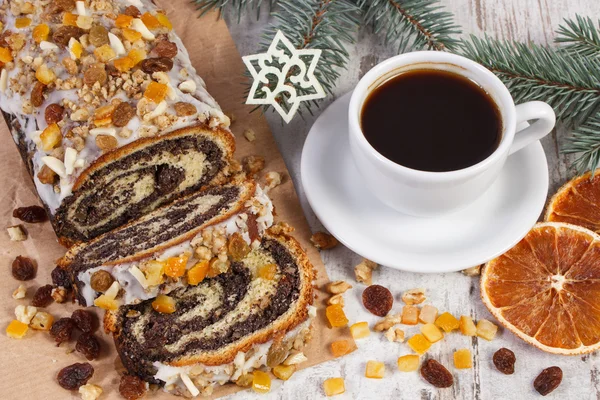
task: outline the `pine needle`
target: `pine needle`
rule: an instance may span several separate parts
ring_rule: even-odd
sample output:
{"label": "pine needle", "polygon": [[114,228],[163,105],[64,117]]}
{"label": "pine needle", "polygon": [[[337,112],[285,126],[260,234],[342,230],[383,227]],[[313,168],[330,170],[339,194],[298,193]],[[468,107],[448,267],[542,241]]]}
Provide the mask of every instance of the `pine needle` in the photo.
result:
{"label": "pine needle", "polygon": [[595,27],[593,20],[589,17],[584,17],[577,15],[575,20],[567,19],[564,20],[564,25],[560,25],[557,34],[556,43],[563,44],[563,49],[571,53],[589,57],[600,57],[600,19]]}
{"label": "pine needle", "polygon": [[570,136],[567,138],[563,147],[563,152],[567,154],[579,153],[579,158],[575,161],[573,166],[580,175],[588,170],[595,171],[600,162],[600,113],[598,113],[572,132]]}
{"label": "pine needle", "polygon": [[196,4],[196,8],[200,13],[200,17],[213,10],[219,10],[220,16],[227,7],[233,9],[237,18],[239,23],[242,14],[247,8],[255,9],[257,13],[257,19],[260,14],[260,10],[263,3],[268,3],[269,10],[272,10],[277,4],[278,0],[192,0],[192,2]]}

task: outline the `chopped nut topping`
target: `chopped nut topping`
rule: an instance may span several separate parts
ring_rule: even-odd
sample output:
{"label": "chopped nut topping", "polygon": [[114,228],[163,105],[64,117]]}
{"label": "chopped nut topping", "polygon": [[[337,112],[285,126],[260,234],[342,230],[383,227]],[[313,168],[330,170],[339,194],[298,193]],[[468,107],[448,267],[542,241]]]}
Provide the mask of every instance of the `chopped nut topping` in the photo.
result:
{"label": "chopped nut topping", "polygon": [[340,281],[336,281],[328,283],[326,287],[327,291],[332,294],[341,294],[345,292],[353,286],[344,281],[338,280]]}
{"label": "chopped nut topping", "polygon": [[266,189],[268,190],[272,189],[281,184],[282,180],[281,176],[278,172],[272,171],[267,173],[265,177],[266,185]]}
{"label": "chopped nut topping", "polygon": [[27,239],[27,233],[25,229],[22,225],[16,225],[7,228],[7,231],[9,235],[11,241],[23,241]]}
{"label": "chopped nut topping", "polygon": [[481,274],[481,270],[482,266],[480,265],[478,265],[461,271],[464,275],[472,277],[474,276],[478,276]]}
{"label": "chopped nut topping", "polygon": [[37,312],[37,308],[33,306],[18,305],[15,309],[15,315],[17,320],[27,325],[29,324]]}
{"label": "chopped nut topping", "polygon": [[81,386],[80,386],[78,390],[80,395],[81,395],[82,400],[96,400],[103,392],[102,388],[99,386],[91,384],[86,384]]}
{"label": "chopped nut topping", "polygon": [[405,334],[403,330],[396,328],[390,327],[390,328],[386,330],[385,334],[384,334],[388,341],[393,342],[404,342],[405,338]]}
{"label": "chopped nut topping", "polygon": [[337,246],[339,243],[335,237],[325,232],[317,232],[311,236],[310,240],[313,245],[317,248],[321,250],[327,250]]}
{"label": "chopped nut topping", "polygon": [[393,326],[401,323],[401,314],[392,314],[394,315],[389,315],[375,325],[374,328],[375,331],[380,332],[385,331],[389,329]]}
{"label": "chopped nut topping", "polygon": [[62,303],[66,302],[68,293],[66,288],[60,287],[53,289],[51,295],[54,300],[58,303]]}
{"label": "chopped nut topping", "polygon": [[338,304],[342,306],[344,306],[344,300],[342,294],[336,294],[334,295],[328,299],[327,304],[327,305],[331,305]]}
{"label": "chopped nut topping", "polygon": [[425,289],[421,288],[415,288],[404,292],[402,296],[402,300],[407,304],[410,305],[419,304],[425,301],[426,299],[425,293]]}
{"label": "chopped nut topping", "polygon": [[13,299],[23,299],[26,295],[26,287],[22,284],[20,284],[17,289],[14,290],[12,294]]}
{"label": "chopped nut topping", "polygon": [[246,129],[243,133],[244,137],[250,142],[254,142],[256,139],[256,135],[254,130],[250,129]]}
{"label": "chopped nut topping", "polygon": [[254,175],[264,169],[265,165],[265,161],[264,157],[256,155],[248,156],[243,159],[242,162],[243,167],[246,172],[251,175]]}

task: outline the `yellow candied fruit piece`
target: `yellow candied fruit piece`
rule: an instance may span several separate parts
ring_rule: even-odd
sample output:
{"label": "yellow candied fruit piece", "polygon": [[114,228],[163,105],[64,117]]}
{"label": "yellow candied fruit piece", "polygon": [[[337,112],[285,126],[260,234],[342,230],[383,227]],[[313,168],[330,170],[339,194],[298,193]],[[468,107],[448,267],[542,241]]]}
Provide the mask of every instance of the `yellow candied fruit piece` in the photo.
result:
{"label": "yellow candied fruit piece", "polygon": [[20,339],[24,337],[28,330],[28,325],[17,320],[12,320],[9,324],[6,329],[6,332],[7,336],[16,339]]}
{"label": "yellow candied fruit piece", "polygon": [[134,65],[136,65],[140,62],[146,58],[147,54],[145,50],[143,49],[142,49],[135,48],[129,51],[128,57],[133,61]]}
{"label": "yellow candied fruit piece", "polygon": [[62,135],[59,127],[55,122],[44,129],[40,136],[43,151],[50,151],[56,147],[61,143],[62,139]]}
{"label": "yellow candied fruit piece", "polygon": [[41,24],[36,26],[33,30],[32,35],[33,38],[36,43],[40,43],[43,41],[47,41],[48,37],[49,37],[50,29],[48,25],[46,24]]}
{"label": "yellow candied fruit piece", "polygon": [[155,286],[163,283],[164,279],[163,275],[166,264],[164,261],[152,260],[143,263],[140,269],[143,271],[148,286]]}
{"label": "yellow candied fruit piece", "polygon": [[442,339],[443,335],[439,328],[435,325],[431,323],[427,323],[429,324],[422,325],[420,329],[422,334],[429,342],[434,343]]}
{"label": "yellow candied fruit piece", "polygon": [[131,58],[127,56],[114,60],[114,66],[118,71],[122,72],[126,72],[132,69],[135,65],[135,64]]}
{"label": "yellow candied fruit piece", "polygon": [[187,280],[188,284],[195,286],[196,285],[203,281],[207,274],[210,265],[208,260],[204,260],[197,263],[191,268],[187,272]]}
{"label": "yellow candied fruit piece", "polygon": [[323,388],[326,396],[333,396],[345,393],[345,386],[344,379],[340,377],[336,378],[330,378],[325,380],[323,384]]}
{"label": "yellow candied fruit piece", "polygon": [[166,15],[162,13],[157,13],[156,16],[156,18],[161,25],[165,27],[169,30],[172,30],[173,27],[172,24]]}
{"label": "yellow candied fruit piece", "polygon": [[116,19],[115,21],[115,25],[119,28],[128,28],[131,24],[134,18],[131,16],[123,14],[119,14]]}
{"label": "yellow candied fruit piece", "polygon": [[164,100],[167,94],[168,90],[168,85],[155,82],[151,82],[148,86],[144,93],[144,97],[153,102],[157,104]]}
{"label": "yellow candied fruit piece", "polygon": [[115,311],[117,310],[119,305],[117,301],[113,298],[107,296],[103,294],[94,300],[94,305],[98,307],[106,310]]}
{"label": "yellow candied fruit piece", "polygon": [[116,53],[115,52],[109,44],[106,44],[99,47],[94,50],[94,54],[99,61],[105,63],[115,58],[116,57]]}
{"label": "yellow candied fruit piece", "polygon": [[247,242],[243,239],[242,235],[236,232],[231,235],[227,246],[229,255],[234,261],[241,261],[250,253],[251,249]]}
{"label": "yellow candied fruit piece", "polygon": [[477,322],[476,331],[477,336],[489,341],[493,340],[497,332],[498,328],[496,325],[487,320],[483,319]]}
{"label": "yellow candied fruit piece", "polygon": [[342,327],[346,326],[349,322],[344,312],[343,307],[339,304],[334,304],[326,307],[326,316],[332,328],[333,327]]}
{"label": "yellow candied fruit piece", "polygon": [[0,47],[0,62],[7,63],[12,61],[13,59],[10,49],[2,47]]}
{"label": "yellow candied fruit piece", "polygon": [[111,117],[112,114],[116,108],[117,107],[111,104],[110,104],[103,106],[99,107],[94,110],[94,119],[96,120],[103,119],[109,117]]}
{"label": "yellow candied fruit piece", "polygon": [[167,314],[171,314],[176,311],[176,305],[175,300],[171,297],[163,294],[159,294],[152,303],[152,306],[154,310],[160,313]]}
{"label": "yellow candied fruit piece", "polygon": [[340,341],[335,341],[331,343],[331,350],[334,357],[340,357],[348,354],[357,349],[356,344],[348,340],[338,340]]}
{"label": "yellow candied fruit piece", "polygon": [[253,372],[252,387],[255,392],[264,394],[270,392],[271,383],[271,379],[268,373],[258,370]]}
{"label": "yellow candied fruit piece", "polygon": [[166,260],[166,264],[164,273],[168,276],[174,278],[178,278],[182,276],[186,273],[186,266],[188,261],[190,257],[190,253],[186,252],[176,257],[171,257]]}
{"label": "yellow candied fruit piece", "polygon": [[69,43],[69,50],[75,59],[80,59],[83,52],[83,47],[81,43],[77,40],[73,38]]}
{"label": "yellow candied fruit piece", "polygon": [[56,79],[56,74],[44,64],[40,65],[37,70],[35,75],[38,81],[45,85],[49,85],[51,83]]}
{"label": "yellow candied fruit piece", "polygon": [[435,321],[435,325],[443,329],[447,333],[459,328],[459,320],[455,318],[451,313],[445,312],[438,317]]}
{"label": "yellow candied fruit piece", "polygon": [[419,310],[417,306],[411,305],[405,305],[402,310],[401,320],[402,324],[409,325],[416,325],[418,322]]}
{"label": "yellow candied fruit piece", "polygon": [[272,369],[272,373],[279,379],[286,381],[292,376],[296,369],[295,365],[291,365],[287,366],[282,364],[277,366]]}
{"label": "yellow candied fruit piece", "polygon": [[367,337],[371,334],[370,333],[369,327],[367,322],[358,322],[350,326],[350,330],[351,334],[354,339],[358,339]]}
{"label": "yellow candied fruit piece", "polygon": [[397,359],[398,370],[402,372],[410,372],[415,371],[418,369],[420,358],[418,355],[411,354],[409,355],[402,356]]}
{"label": "yellow candied fruit piece", "polygon": [[32,22],[30,18],[26,17],[20,17],[15,19],[15,28],[20,29],[28,27],[31,23]]}
{"label": "yellow candied fruit piece", "polygon": [[408,339],[407,343],[412,350],[419,354],[423,354],[431,347],[431,343],[424,335],[420,334],[416,334],[409,339]]}
{"label": "yellow candied fruit piece", "polygon": [[460,369],[467,369],[472,368],[472,362],[471,353],[469,349],[460,349],[455,351],[453,355],[455,368]]}
{"label": "yellow candied fruit piece", "polygon": [[277,265],[272,263],[271,264],[267,264],[260,267],[259,266],[258,272],[258,276],[261,278],[268,280],[273,280],[275,277],[277,270]]}
{"label": "yellow candied fruit piece", "polygon": [[92,17],[90,16],[79,15],[77,18],[76,25],[80,28],[86,30],[87,30],[91,29],[93,21]]}
{"label": "yellow candied fruit piece", "polygon": [[373,361],[375,360],[369,360],[367,363],[365,371],[365,377],[373,379],[382,379],[384,376],[385,370],[385,366],[383,362]]}
{"label": "yellow candied fruit piece", "polygon": [[464,315],[460,317],[459,327],[462,334],[468,336],[475,336],[477,333],[476,327],[474,323],[472,318],[469,316],[464,316]]}
{"label": "yellow candied fruit piece", "polygon": [[51,328],[54,321],[54,317],[50,314],[46,312],[38,311],[32,319],[30,323],[30,327],[36,330],[49,331]]}
{"label": "yellow candied fruit piece", "polygon": [[123,37],[127,40],[133,43],[134,42],[142,38],[142,34],[139,32],[129,28],[123,28],[122,31]]}
{"label": "yellow candied fruit piece", "polygon": [[141,17],[141,19],[144,24],[147,28],[151,30],[159,28],[162,26],[157,18],[148,12],[145,12]]}
{"label": "yellow candied fruit piece", "polygon": [[76,26],[77,26],[77,21],[78,15],[69,12],[65,12],[63,15],[63,17],[62,21],[63,25]]}
{"label": "yellow candied fruit piece", "polygon": [[419,315],[419,322],[424,323],[434,323],[436,318],[437,318],[438,309],[436,307],[429,305],[424,305],[421,309]]}
{"label": "yellow candied fruit piece", "polygon": [[27,2],[23,3],[20,10],[22,14],[33,14],[35,11],[35,6],[30,2]]}

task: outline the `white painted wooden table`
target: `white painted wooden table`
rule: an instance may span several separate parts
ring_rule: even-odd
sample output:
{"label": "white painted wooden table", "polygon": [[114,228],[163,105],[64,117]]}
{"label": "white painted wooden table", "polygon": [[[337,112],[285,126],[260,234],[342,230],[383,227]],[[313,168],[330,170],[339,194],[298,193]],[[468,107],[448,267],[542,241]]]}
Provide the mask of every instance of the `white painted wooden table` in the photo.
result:
{"label": "white painted wooden table", "polygon": [[[395,365],[398,356],[409,353],[406,344],[390,343],[381,335],[372,333],[369,338],[358,340],[358,350],[350,355],[298,373],[286,383],[274,382],[270,395],[262,396],[246,391],[231,397],[237,399],[308,399],[325,398],[321,383],[326,377],[345,377],[346,393],[335,399],[517,399],[542,398],[532,387],[533,380],[542,369],[554,365],[562,368],[564,376],[561,386],[547,397],[557,399],[600,399],[600,354],[570,357],[550,355],[527,345],[507,331],[502,331],[493,342],[468,338],[459,334],[451,334],[443,341],[432,346],[429,355],[449,367],[455,378],[455,385],[449,389],[436,389],[421,379],[417,373],[400,373]],[[577,12],[597,19],[600,15],[600,0],[442,0],[466,33],[487,34],[501,38],[548,43],[553,41],[555,31],[564,17],[574,17]],[[427,288],[427,302],[455,315],[470,314],[477,318],[493,319],[480,301],[478,280],[455,273],[436,275],[406,273],[388,268],[381,268],[374,273],[374,281],[390,288],[396,299],[392,313],[401,311],[400,295],[405,290],[416,287]],[[300,156],[306,136],[316,117],[297,118],[288,125],[283,125],[278,116],[268,112],[269,122],[301,198],[306,215],[314,231],[323,229],[305,199],[300,181]],[[394,55],[378,38],[364,30],[359,33],[357,46],[350,48],[351,61],[338,84],[334,95],[322,102],[322,110],[337,97],[351,90],[361,76],[376,63]],[[238,24],[236,18],[226,14],[228,25],[242,55],[251,54],[258,50],[257,43],[269,16],[264,12],[258,21],[253,11]],[[543,143],[549,163],[551,181],[550,192],[554,192],[571,174],[567,169],[567,158],[558,153],[557,146],[567,133],[559,127],[552,135],[544,139]],[[360,261],[360,257],[344,247],[340,246],[333,250],[321,252],[331,279],[354,282],[353,267]],[[346,312],[351,322],[367,321],[372,325],[378,319],[364,309],[360,297],[364,286],[355,284],[355,288],[346,294]],[[496,371],[491,361],[493,353],[502,346],[513,350],[517,357],[516,373],[510,377]],[[475,355],[474,369],[458,370],[453,369],[452,352],[460,348],[470,348]],[[365,362],[370,359],[378,360],[386,363],[386,376],[382,381],[364,378]],[[406,330],[409,335],[417,330],[413,328]]]}

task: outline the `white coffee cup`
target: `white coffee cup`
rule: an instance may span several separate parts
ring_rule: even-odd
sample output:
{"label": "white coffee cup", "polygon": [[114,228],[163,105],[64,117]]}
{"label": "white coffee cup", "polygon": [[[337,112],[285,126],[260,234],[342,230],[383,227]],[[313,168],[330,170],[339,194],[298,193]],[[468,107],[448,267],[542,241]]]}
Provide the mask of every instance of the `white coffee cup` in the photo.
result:
{"label": "white coffee cup", "polygon": [[[390,58],[371,69],[359,82],[352,95],[349,107],[349,138],[352,157],[369,191],[387,205],[405,214],[428,217],[445,214],[466,207],[484,193],[497,178],[508,156],[547,135],[555,126],[555,115],[553,109],[546,103],[534,101],[515,106],[514,102],[506,86],[489,70],[469,59],[449,53],[433,51],[423,51],[404,54]],[[492,98],[500,110],[503,127],[502,138],[496,150],[484,160],[467,168],[446,172],[434,172],[415,170],[398,164],[381,155],[366,139],[361,129],[360,117],[364,103],[369,93],[394,76],[413,69],[440,69],[460,74],[479,84]],[[517,125],[533,120],[537,121],[517,132]]]}

